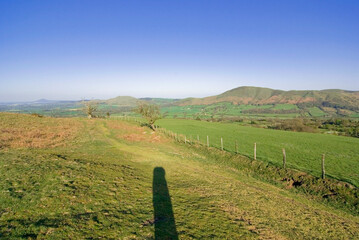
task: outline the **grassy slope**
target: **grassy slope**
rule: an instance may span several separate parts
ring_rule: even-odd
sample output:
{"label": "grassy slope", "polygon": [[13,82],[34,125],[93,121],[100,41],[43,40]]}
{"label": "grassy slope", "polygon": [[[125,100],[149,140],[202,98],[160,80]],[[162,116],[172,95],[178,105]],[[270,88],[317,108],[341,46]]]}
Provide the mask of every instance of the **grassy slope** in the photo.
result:
{"label": "grassy slope", "polygon": [[[259,105],[270,106],[275,105],[279,106],[270,109],[271,113],[267,111],[265,113],[256,111],[249,114],[249,112],[242,112],[242,114],[253,117],[270,117],[277,116],[289,118],[297,117],[302,115],[309,116],[331,116],[336,117],[340,116],[355,117],[359,110],[358,108],[359,92],[346,91],[337,89],[316,91],[311,90],[295,91],[285,91],[266,88],[254,87],[239,87],[225,92],[219,95],[202,98],[190,98],[181,100],[175,103],[175,105],[192,107],[196,105],[211,105],[220,104],[225,105],[232,102],[235,106],[239,104],[253,106]],[[334,106],[342,111],[339,113],[331,111]],[[309,105],[301,111],[296,104],[299,104],[303,106]],[[324,112],[317,108],[319,107],[324,108]],[[238,113],[239,108],[233,107]],[[292,110],[288,113],[285,113],[286,110]],[[315,108],[309,108],[312,104]],[[327,108],[322,106],[332,106]],[[279,114],[278,110],[282,110]],[[348,111],[349,108],[353,111]]]}
{"label": "grassy slope", "polygon": [[271,104],[286,103],[293,104],[307,102],[312,102],[316,104],[319,104],[324,101],[344,107],[355,107],[357,110],[357,102],[359,98],[359,92],[347,91],[336,89],[316,91],[312,90],[294,91],[285,91],[266,88],[254,87],[248,87],[244,86],[229,90],[219,95],[202,98],[196,98],[184,99],[178,102],[179,105],[196,105],[211,104],[221,102],[229,102],[245,104]]}
{"label": "grassy slope", "polygon": [[[176,224],[176,231],[181,239],[201,238],[234,239],[311,239],[316,238],[333,239],[359,238],[359,218],[310,200],[306,196],[282,189],[257,180],[237,169],[221,164],[217,158],[204,155],[200,152],[175,143],[161,135],[153,134],[147,129],[128,123],[112,120],[77,120],[82,126],[78,136],[65,145],[52,148],[7,148],[0,151],[0,236],[10,238],[70,238],[74,239],[87,238],[153,239],[156,224],[158,236],[169,228],[159,229],[160,221],[153,224],[153,195],[152,190],[153,172],[156,167],[162,167],[166,172],[166,178]],[[26,121],[34,122],[32,117],[22,118],[20,124],[26,125]],[[6,115],[1,121],[7,121]],[[173,231],[167,234],[177,235]]]}
{"label": "grassy slope", "polygon": [[278,165],[282,163],[282,148],[286,148],[287,160],[288,166],[309,172],[316,176],[320,176],[321,172],[321,155],[326,153],[326,171],[328,175],[338,179],[347,181],[357,186],[359,185],[359,167],[357,163],[357,158],[359,154],[359,139],[346,137],[309,133],[302,133],[265,129],[242,126],[235,124],[215,123],[191,120],[169,119],[163,119],[157,122],[161,126],[178,133],[185,134],[189,137],[192,135],[193,140],[199,133],[201,142],[206,142],[206,136],[209,135],[211,146],[220,147],[220,138],[223,137],[225,150],[235,151],[235,141],[238,141],[239,149],[239,153],[253,158],[253,144],[257,142],[257,158],[261,160],[272,162]]}

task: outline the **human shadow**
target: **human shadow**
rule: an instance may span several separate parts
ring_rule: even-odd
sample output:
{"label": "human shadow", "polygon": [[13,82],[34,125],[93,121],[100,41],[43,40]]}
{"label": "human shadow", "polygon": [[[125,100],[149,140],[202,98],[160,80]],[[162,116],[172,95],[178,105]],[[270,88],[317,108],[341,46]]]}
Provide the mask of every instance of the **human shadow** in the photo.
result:
{"label": "human shadow", "polygon": [[176,228],[174,215],[173,212],[171,200],[165,176],[165,172],[164,168],[160,167],[155,167],[153,173],[153,201],[154,213],[155,235],[155,239],[178,239],[178,236]]}

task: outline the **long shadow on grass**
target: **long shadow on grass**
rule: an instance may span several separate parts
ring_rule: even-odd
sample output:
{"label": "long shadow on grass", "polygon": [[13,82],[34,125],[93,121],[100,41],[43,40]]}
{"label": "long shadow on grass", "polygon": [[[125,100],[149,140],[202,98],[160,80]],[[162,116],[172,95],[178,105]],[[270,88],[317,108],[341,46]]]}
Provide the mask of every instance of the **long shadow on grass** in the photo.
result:
{"label": "long shadow on grass", "polygon": [[173,212],[172,205],[167,184],[165,177],[165,172],[164,168],[160,167],[155,167],[153,173],[153,202],[154,212],[155,234],[155,239],[178,239],[178,236],[176,228],[174,215]]}

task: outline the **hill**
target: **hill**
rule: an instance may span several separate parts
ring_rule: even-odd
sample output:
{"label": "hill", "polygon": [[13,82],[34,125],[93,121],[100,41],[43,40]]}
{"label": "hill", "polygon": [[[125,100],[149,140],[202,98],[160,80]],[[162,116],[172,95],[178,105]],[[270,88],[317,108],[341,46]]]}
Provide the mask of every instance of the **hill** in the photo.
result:
{"label": "hill", "polygon": [[139,100],[136,98],[129,96],[119,96],[117,97],[103,101],[100,102],[110,105],[115,105],[123,107],[135,107],[137,104]]}
{"label": "hill", "polygon": [[[114,120],[63,119],[4,113],[0,113],[0,129],[2,133],[0,141],[0,191],[0,236],[5,239],[83,239],[92,238],[115,239],[310,239],[359,239],[359,222],[357,207],[352,211],[343,210],[338,206],[326,205],[331,197],[322,200],[307,192],[300,192],[279,183],[272,184],[246,168],[251,167],[256,168],[255,162],[247,161],[245,157],[207,151],[202,149],[178,143],[158,132],[153,133],[148,129],[132,123]],[[274,171],[261,164],[258,170],[263,169]],[[313,179],[310,183],[321,182]],[[289,176],[289,170],[284,173]]]}
{"label": "hill", "polygon": [[273,104],[291,104],[312,106],[335,107],[352,110],[359,110],[359,91],[348,91],[336,89],[324,90],[319,90],[288,91],[269,89],[271,88],[249,87],[240,87],[230,90],[218,95],[202,98],[194,98],[184,99],[176,104],[180,106],[191,105],[208,105],[223,102],[230,102],[237,105],[240,104],[250,105],[256,104],[260,105]]}

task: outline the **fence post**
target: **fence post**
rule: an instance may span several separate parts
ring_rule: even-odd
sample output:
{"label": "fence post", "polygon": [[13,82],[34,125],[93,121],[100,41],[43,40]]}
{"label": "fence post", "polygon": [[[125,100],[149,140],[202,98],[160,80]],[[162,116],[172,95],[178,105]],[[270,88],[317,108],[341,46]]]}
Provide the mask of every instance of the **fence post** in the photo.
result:
{"label": "fence post", "polygon": [[209,147],[209,136],[207,134],[207,147]]}
{"label": "fence post", "polygon": [[284,148],[282,149],[283,157],[283,167],[285,170],[286,166],[286,153]]}
{"label": "fence post", "polygon": [[325,164],[324,166],[325,160],[325,154],[322,154],[322,179],[325,179]]}
{"label": "fence post", "polygon": [[199,135],[197,133],[197,141],[199,144]]}
{"label": "fence post", "polygon": [[254,160],[256,160],[256,143],[254,143]]}
{"label": "fence post", "polygon": [[235,144],[235,153],[238,154],[238,143],[236,139]]}
{"label": "fence post", "polygon": [[223,152],[223,138],[221,136],[221,149]]}

